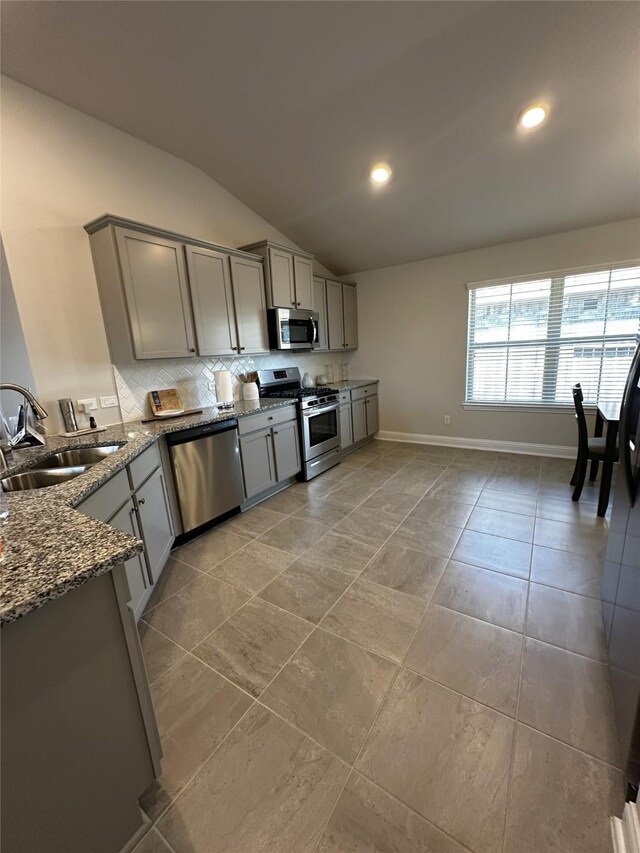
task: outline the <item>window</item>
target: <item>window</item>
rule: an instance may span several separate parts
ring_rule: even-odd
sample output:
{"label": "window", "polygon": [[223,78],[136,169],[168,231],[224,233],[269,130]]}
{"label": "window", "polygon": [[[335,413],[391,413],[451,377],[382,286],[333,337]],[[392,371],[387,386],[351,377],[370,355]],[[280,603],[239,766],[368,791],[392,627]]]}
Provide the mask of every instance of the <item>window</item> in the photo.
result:
{"label": "window", "polygon": [[572,404],[572,385],[580,381],[587,404],[620,399],[640,332],[640,266],[585,272],[553,274],[548,277],[511,283],[469,285],[469,304],[466,401],[470,403],[509,404]]}

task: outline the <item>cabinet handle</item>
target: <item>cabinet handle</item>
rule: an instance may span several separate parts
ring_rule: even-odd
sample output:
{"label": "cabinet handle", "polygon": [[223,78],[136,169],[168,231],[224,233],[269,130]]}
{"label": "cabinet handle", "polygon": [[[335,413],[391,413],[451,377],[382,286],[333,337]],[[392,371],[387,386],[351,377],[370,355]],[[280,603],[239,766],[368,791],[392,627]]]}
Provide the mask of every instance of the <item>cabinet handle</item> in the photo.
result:
{"label": "cabinet handle", "polygon": [[295,301],[291,301],[291,303],[294,307],[296,304],[296,302]]}
{"label": "cabinet handle", "polygon": [[243,347],[242,345],[240,348],[240,351],[244,351],[245,349],[244,345]]}
{"label": "cabinet handle", "polygon": [[145,504],[145,498],[139,498],[138,501],[139,504],[141,505]]}
{"label": "cabinet handle", "polygon": [[190,348],[190,352],[195,353],[196,351],[195,347],[191,347],[193,348]]}
{"label": "cabinet handle", "polygon": [[271,421],[273,420],[273,416],[268,416],[268,420]]}
{"label": "cabinet handle", "polygon": [[273,432],[274,435],[277,435],[278,433],[277,429],[276,431],[275,429]]}
{"label": "cabinet handle", "polygon": [[301,306],[301,302],[299,300],[297,303],[298,308],[299,307]]}

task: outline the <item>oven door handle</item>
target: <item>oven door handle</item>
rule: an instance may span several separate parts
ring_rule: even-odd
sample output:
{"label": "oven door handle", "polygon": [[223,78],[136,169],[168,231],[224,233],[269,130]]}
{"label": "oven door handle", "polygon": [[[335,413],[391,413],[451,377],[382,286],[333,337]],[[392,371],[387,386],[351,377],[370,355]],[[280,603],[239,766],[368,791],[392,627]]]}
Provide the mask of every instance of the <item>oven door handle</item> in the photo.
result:
{"label": "oven door handle", "polygon": [[304,417],[309,417],[313,415],[326,413],[337,410],[339,407],[337,403],[331,405],[319,408],[313,408],[305,409],[302,413]]}

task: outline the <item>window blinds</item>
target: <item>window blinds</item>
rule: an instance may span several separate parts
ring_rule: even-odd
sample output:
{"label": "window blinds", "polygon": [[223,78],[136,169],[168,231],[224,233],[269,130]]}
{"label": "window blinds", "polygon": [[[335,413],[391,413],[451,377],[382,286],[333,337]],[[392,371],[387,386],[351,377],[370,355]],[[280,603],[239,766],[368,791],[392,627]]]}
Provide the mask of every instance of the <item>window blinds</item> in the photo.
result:
{"label": "window blinds", "polygon": [[619,401],[640,333],[640,265],[605,270],[566,272],[532,280],[509,283],[469,285],[469,300],[466,401],[471,403],[560,404],[572,403],[572,385],[581,383],[586,403]]}

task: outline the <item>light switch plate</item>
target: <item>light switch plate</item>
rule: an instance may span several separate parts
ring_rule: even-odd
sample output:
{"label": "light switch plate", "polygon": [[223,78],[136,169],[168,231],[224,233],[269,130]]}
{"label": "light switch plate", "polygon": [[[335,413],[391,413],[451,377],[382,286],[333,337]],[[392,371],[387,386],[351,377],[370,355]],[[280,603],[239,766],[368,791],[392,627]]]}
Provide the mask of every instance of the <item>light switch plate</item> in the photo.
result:
{"label": "light switch plate", "polygon": [[116,395],[111,396],[106,396],[100,397],[100,404],[102,408],[114,407],[118,405],[118,399]]}
{"label": "light switch plate", "polygon": [[98,407],[96,398],[84,398],[86,399],[77,400],[77,404],[79,411],[84,412],[92,411],[97,409]]}

